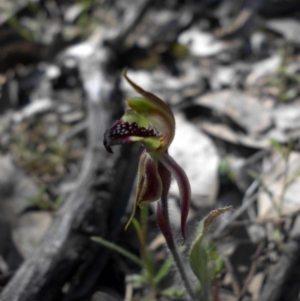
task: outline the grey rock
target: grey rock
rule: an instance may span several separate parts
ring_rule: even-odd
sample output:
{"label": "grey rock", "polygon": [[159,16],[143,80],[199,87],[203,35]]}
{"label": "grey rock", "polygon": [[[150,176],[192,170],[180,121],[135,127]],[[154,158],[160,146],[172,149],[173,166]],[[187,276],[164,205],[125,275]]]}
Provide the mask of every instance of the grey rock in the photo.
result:
{"label": "grey rock", "polygon": [[74,109],[72,105],[68,103],[60,103],[62,104],[58,104],[57,109],[58,114],[64,114],[69,113]]}
{"label": "grey rock", "polygon": [[16,220],[18,215],[29,205],[28,199],[37,195],[38,191],[36,185],[32,182],[30,178],[24,174],[21,170],[14,165],[12,158],[8,155],[4,156],[0,156],[0,208],[5,212],[8,219],[12,221]]}
{"label": "grey rock", "polygon": [[254,64],[253,64],[251,73],[247,76],[245,83],[250,86],[255,84],[262,78],[270,75],[276,72],[282,61],[282,57],[280,55],[276,54],[266,59],[260,61]]}
{"label": "grey rock", "polygon": [[277,107],[273,112],[272,117],[277,128],[281,130],[285,130],[296,129],[300,128],[300,106],[295,104],[296,105],[281,106]]}
{"label": "grey rock", "polygon": [[78,3],[76,3],[67,8],[65,13],[64,16],[64,20],[68,23],[72,23],[77,19],[84,9],[84,6],[82,4]]}
{"label": "grey rock", "polygon": [[197,57],[208,57],[216,55],[222,52],[225,48],[225,46],[223,42],[217,40],[212,34],[204,32],[202,32],[197,29],[191,29],[184,31],[179,37],[179,43],[181,43],[189,47],[191,54]]}
{"label": "grey rock", "polygon": [[[215,197],[217,193],[219,184],[218,181],[218,176],[219,156],[215,146],[209,137],[200,131],[192,124],[187,121],[180,115],[176,115],[176,124],[177,124],[175,137],[169,149],[170,154],[186,173],[190,181],[193,201],[196,206],[209,205],[213,204],[215,201]],[[175,195],[178,195],[178,188],[176,183],[172,182],[170,192]]]}
{"label": "grey rock", "polygon": [[238,90],[231,90],[227,89],[216,93],[211,93],[195,99],[195,103],[212,109],[219,113],[224,114],[228,116],[246,130],[251,133],[257,133],[262,132],[266,130],[271,127],[271,116],[269,105],[267,101],[262,101],[258,98],[254,96],[244,93]]}
{"label": "grey rock", "polygon": [[23,109],[17,112],[13,115],[13,118],[14,122],[20,122],[35,115],[47,112],[52,109],[52,105],[53,105],[51,100],[47,98],[43,98],[45,99],[40,99],[31,103]]}
{"label": "grey rock", "polygon": [[84,118],[84,113],[81,111],[76,111],[74,112],[70,112],[72,113],[65,114],[61,117],[61,121],[64,123],[71,124],[76,123],[80,121]]}
{"label": "grey rock", "polygon": [[110,295],[106,293],[102,292],[99,292],[95,293],[91,300],[92,301],[120,301],[121,299],[113,297]]}
{"label": "grey rock", "polygon": [[268,28],[273,30],[283,35],[287,41],[297,44],[300,44],[300,38],[299,34],[300,28],[300,22],[294,19],[289,18],[291,19],[273,19],[267,22],[266,25]]}
{"label": "grey rock", "polygon": [[22,215],[14,226],[13,235],[13,240],[18,250],[25,258],[29,256],[33,250],[36,245],[43,236],[43,235],[52,221],[52,217],[51,213],[43,211],[39,211],[37,212],[29,212]]}

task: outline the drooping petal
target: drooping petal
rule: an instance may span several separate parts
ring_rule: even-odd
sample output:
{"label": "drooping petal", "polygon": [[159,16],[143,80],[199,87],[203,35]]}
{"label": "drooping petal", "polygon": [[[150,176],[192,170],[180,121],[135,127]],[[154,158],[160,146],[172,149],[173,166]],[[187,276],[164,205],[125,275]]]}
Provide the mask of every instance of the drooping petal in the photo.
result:
{"label": "drooping petal", "polygon": [[172,231],[169,219],[168,200],[168,194],[170,186],[171,180],[171,174],[169,170],[160,162],[158,162],[158,169],[162,183],[162,192],[160,200],[158,201],[157,210],[157,222],[159,227],[163,234],[170,249],[174,249],[175,247],[174,239],[172,233]]}
{"label": "drooping petal", "polygon": [[134,203],[134,208],[126,227],[127,228],[135,214],[136,208],[138,206],[143,202],[151,202],[155,201],[159,199],[162,193],[162,182],[158,170],[158,160],[154,159],[145,151],[143,151],[140,157],[138,172],[137,187],[136,195]]}
{"label": "drooping petal", "polygon": [[188,179],[185,173],[181,167],[166,153],[165,153],[158,157],[159,161],[169,170],[176,180],[179,188],[181,208],[181,229],[184,240],[186,239],[185,234],[185,230],[186,222],[188,215],[190,204],[191,193],[190,184]]}
{"label": "drooping petal", "polygon": [[104,137],[104,146],[108,152],[112,153],[111,146],[121,144],[136,142],[141,142],[147,150],[151,151],[155,151],[161,145],[161,140],[156,133],[153,128],[148,128],[148,121],[142,116],[131,110],[127,110],[123,117],[113,124],[113,126],[105,132]]}
{"label": "drooping petal", "polygon": [[146,98],[127,99],[126,101],[129,107],[138,113],[146,118],[153,126],[157,130],[158,130],[161,136],[162,145],[158,151],[162,152],[162,153],[166,151],[168,147],[171,143],[174,137],[175,131],[175,119],[173,113],[169,107],[159,98],[153,94],[144,90],[140,87],[130,80],[126,74],[126,70],[124,70],[123,75],[129,84],[141,95]]}
{"label": "drooping petal", "polygon": [[172,231],[169,220],[167,203],[163,203],[161,199],[157,204],[157,213],[156,211],[157,221],[158,225],[164,236],[166,240],[168,246],[171,250],[175,248],[174,237],[173,239]]}
{"label": "drooping petal", "polygon": [[162,183],[159,172],[158,171],[158,163],[157,159],[152,158],[149,154],[150,153],[146,153],[145,166],[144,171],[144,175],[145,179],[143,189],[140,195],[139,196],[139,204],[142,202],[150,202],[155,201],[159,199],[162,193]]}
{"label": "drooping petal", "polygon": [[169,190],[171,183],[171,173],[159,160],[158,165],[158,170],[162,183],[162,191],[161,198],[163,201],[164,202],[168,202],[168,196]]}

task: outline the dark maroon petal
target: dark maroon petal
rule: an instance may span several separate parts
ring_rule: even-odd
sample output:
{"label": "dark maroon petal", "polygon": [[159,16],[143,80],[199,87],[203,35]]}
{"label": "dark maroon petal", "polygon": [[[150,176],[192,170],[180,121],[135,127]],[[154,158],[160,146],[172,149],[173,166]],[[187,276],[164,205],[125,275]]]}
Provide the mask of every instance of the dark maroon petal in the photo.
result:
{"label": "dark maroon petal", "polygon": [[162,190],[162,184],[160,176],[158,170],[158,162],[157,160],[152,158],[148,153],[145,161],[144,174],[145,179],[143,192],[141,196],[140,195],[141,201],[142,202],[150,202],[158,200],[161,196]]}
{"label": "dark maroon petal", "polygon": [[158,225],[164,236],[166,240],[168,246],[170,250],[174,250],[175,248],[174,238],[173,237],[171,228],[168,215],[168,203],[166,202],[162,202],[162,200],[161,199],[158,203],[157,208],[157,221]]}
{"label": "dark maroon petal", "polygon": [[191,194],[190,185],[187,177],[185,173],[181,167],[166,153],[164,153],[160,158],[159,156],[159,161],[169,170],[176,180],[179,188],[181,208],[181,229],[184,240],[186,240],[185,231],[186,221],[187,219],[190,206],[190,202]]}
{"label": "dark maroon petal", "polygon": [[134,204],[134,208],[125,228],[126,229],[130,223],[135,213],[137,205],[138,206],[143,202],[150,202],[158,200],[161,196],[162,192],[162,184],[158,170],[158,163],[157,159],[153,159],[145,150],[141,153],[138,170],[137,188],[136,193]]}
{"label": "dark maroon petal", "polygon": [[162,192],[161,199],[166,202],[168,201],[168,195],[171,182],[171,172],[160,162],[158,162],[158,170],[162,183]]}
{"label": "dark maroon petal", "polygon": [[110,148],[109,140],[106,136],[106,132],[104,136],[104,142],[103,140],[104,147],[105,147],[107,152],[112,153],[113,153],[111,146]]}
{"label": "dark maroon petal", "polygon": [[143,138],[152,137],[157,137],[157,135],[153,129],[148,129],[143,127],[139,127],[137,123],[135,122],[131,123],[127,122],[125,122],[120,119],[109,129],[105,132],[103,144],[108,152],[113,153],[111,147],[111,146],[115,145],[135,142],[137,137]]}
{"label": "dark maroon petal", "polygon": [[168,203],[168,194],[170,186],[171,180],[171,174],[169,170],[160,162],[158,162],[158,170],[162,183],[162,191],[161,198],[158,203],[157,212],[157,220],[159,227],[163,234],[170,249],[174,249],[175,247],[174,239],[172,233],[172,231],[169,220]]}

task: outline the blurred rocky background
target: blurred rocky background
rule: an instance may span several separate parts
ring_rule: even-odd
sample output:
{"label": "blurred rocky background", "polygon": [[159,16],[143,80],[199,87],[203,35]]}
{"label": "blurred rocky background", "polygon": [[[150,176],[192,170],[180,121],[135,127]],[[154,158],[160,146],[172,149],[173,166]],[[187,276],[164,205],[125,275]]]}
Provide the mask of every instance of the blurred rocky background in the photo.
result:
{"label": "blurred rocky background", "polygon": [[[162,98],[173,110],[177,120],[176,137],[169,152],[188,174],[192,189],[192,203],[189,217],[187,246],[193,238],[196,225],[211,209],[232,204],[234,210],[216,222],[210,235],[224,261],[224,265],[216,280],[214,301],[299,301],[300,285],[300,34],[300,4],[298,0],[77,0],[0,0],[0,291],[0,301],[56,301],[145,300],[147,288],[133,289],[127,275],[139,273],[139,267],[121,256],[92,242],[90,236],[101,236],[139,255],[136,236],[132,226],[124,232],[124,226],[131,211],[137,165],[140,149],[138,145],[115,147],[115,155],[107,154],[102,144],[103,133],[125,110],[125,97],[138,96],[121,78],[122,69],[128,67],[128,74],[138,85]],[[149,248],[159,263],[169,256],[155,222],[155,203],[149,221]],[[172,184],[170,192],[171,221],[175,230],[179,231],[178,187]],[[157,296],[157,300],[184,300],[182,296],[171,293]],[[177,284],[172,273],[165,282]]]}

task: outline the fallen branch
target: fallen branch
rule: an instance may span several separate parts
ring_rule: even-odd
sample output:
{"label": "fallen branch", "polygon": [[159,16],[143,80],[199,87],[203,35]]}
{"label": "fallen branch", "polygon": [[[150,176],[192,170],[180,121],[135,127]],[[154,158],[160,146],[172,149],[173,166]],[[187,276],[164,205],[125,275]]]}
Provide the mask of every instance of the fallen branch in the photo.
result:
{"label": "fallen branch", "polygon": [[[135,174],[129,171],[131,162],[128,158],[136,149],[127,148],[127,154],[116,152],[115,156],[111,156],[104,150],[102,143],[104,131],[110,126],[114,118],[122,109],[121,101],[117,96],[115,89],[119,74],[116,70],[112,71],[109,67],[112,49],[101,44],[99,52],[101,52],[100,61],[93,59],[81,62],[81,74],[84,81],[92,80],[99,85],[97,91],[88,91],[88,82],[86,87],[88,106],[88,117],[87,124],[89,143],[83,162],[81,172],[75,189],[58,212],[45,235],[32,254],[22,265],[3,291],[0,297],[0,301],[26,301],[39,300],[44,301],[59,300],[63,298],[63,289],[66,283],[71,282],[79,268],[83,263],[87,254],[94,259],[100,247],[90,240],[90,236],[104,236],[116,226],[119,216],[115,217],[113,221],[107,219],[115,208],[117,201],[121,198],[127,200]],[[150,1],[145,1],[145,5],[141,5],[142,15],[138,9],[135,15],[128,24],[120,24],[120,32],[124,32],[125,38],[121,39],[118,34],[118,41],[124,41],[129,32],[125,27],[132,29],[138,22],[146,11],[146,4]],[[116,197],[116,188],[111,183],[122,186],[118,191],[120,197]]]}
{"label": "fallen branch", "polygon": [[283,252],[279,261],[269,272],[267,276],[267,280],[264,286],[261,294],[258,300],[261,301],[275,301],[280,300],[283,287],[284,284],[291,272],[295,267],[295,265],[299,257],[300,251],[300,236],[298,236],[288,241]]}

